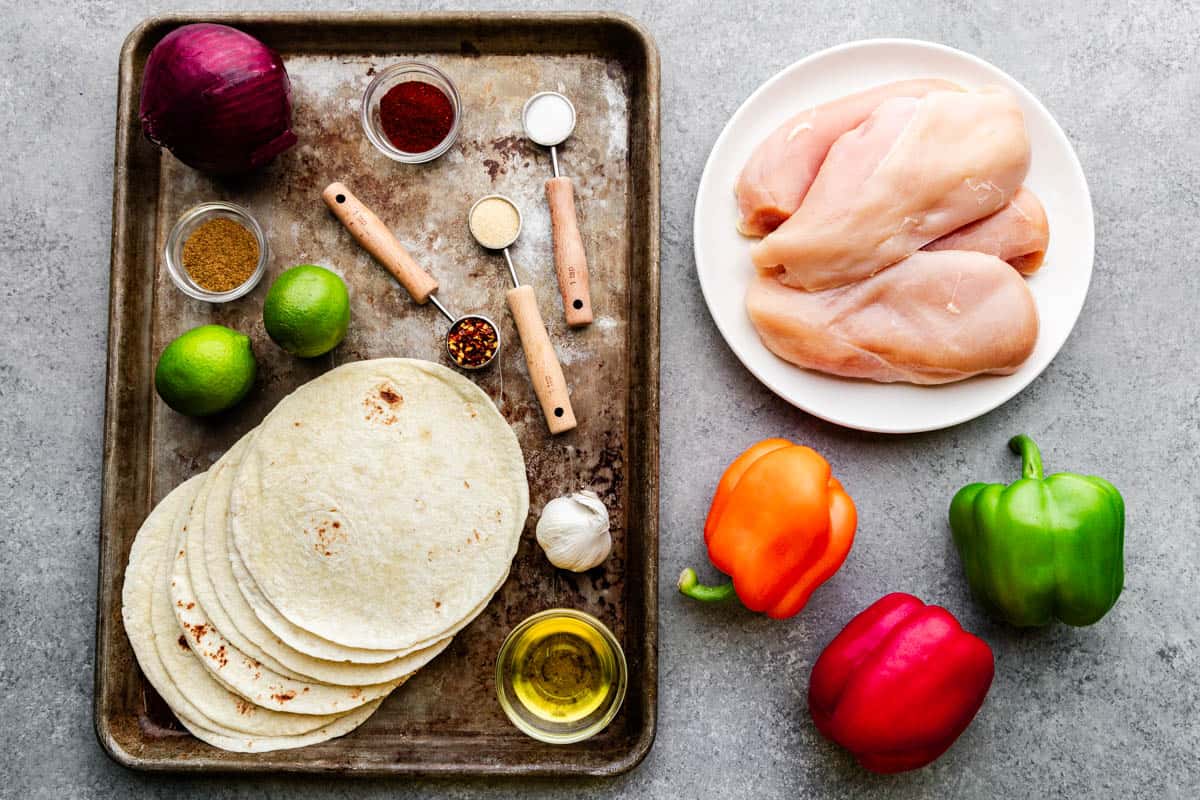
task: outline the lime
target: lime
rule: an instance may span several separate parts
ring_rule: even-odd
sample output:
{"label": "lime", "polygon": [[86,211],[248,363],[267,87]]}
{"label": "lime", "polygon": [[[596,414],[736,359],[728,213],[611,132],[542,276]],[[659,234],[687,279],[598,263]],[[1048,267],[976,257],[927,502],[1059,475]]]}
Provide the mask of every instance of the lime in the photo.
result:
{"label": "lime", "polygon": [[323,267],[308,264],[294,267],[280,274],[270,287],[264,303],[263,318],[267,333],[278,345],[291,354],[306,358],[322,355],[337,346],[345,336],[350,318],[349,296],[345,284],[339,276]]}
{"label": "lime", "polygon": [[256,376],[256,364],[249,337],[225,326],[210,324],[191,329],[172,341],[160,355],[155,372],[155,387],[160,397],[174,410],[192,416],[205,416],[225,410],[237,404],[250,390]]}

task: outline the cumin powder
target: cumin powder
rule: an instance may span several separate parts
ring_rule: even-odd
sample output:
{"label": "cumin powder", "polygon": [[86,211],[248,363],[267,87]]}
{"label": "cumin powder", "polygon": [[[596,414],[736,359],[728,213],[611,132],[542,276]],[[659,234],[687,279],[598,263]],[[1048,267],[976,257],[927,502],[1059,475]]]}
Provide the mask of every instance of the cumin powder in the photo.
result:
{"label": "cumin powder", "polygon": [[205,221],[195,229],[185,242],[182,249],[182,265],[192,280],[198,287],[211,292],[226,292],[234,289],[246,282],[256,269],[260,254],[259,246],[255,235],[243,225],[231,219],[218,217]]}

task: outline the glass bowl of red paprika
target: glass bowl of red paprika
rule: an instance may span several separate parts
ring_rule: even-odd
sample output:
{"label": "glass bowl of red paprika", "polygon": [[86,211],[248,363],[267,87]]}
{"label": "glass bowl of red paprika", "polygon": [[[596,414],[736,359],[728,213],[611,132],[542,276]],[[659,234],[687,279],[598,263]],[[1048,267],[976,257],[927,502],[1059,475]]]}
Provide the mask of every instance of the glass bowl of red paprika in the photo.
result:
{"label": "glass bowl of red paprika", "polygon": [[361,121],[365,134],[381,153],[398,162],[416,164],[432,161],[445,153],[454,145],[460,130],[461,106],[459,95],[450,77],[433,65],[420,62],[401,62],[389,66],[378,72],[365,91],[361,108]]}

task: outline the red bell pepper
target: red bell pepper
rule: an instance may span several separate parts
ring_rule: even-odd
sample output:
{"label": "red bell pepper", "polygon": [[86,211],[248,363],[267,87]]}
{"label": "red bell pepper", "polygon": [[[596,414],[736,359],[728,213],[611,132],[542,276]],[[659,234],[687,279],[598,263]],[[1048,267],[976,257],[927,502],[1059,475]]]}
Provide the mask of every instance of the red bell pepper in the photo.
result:
{"label": "red bell pepper", "polygon": [[851,751],[863,767],[879,773],[894,773],[926,766],[946,751],[971,722],[982,705],[994,676],[994,660],[990,647],[980,638],[963,630],[958,621],[944,608],[926,605],[911,594],[895,593],[886,595],[855,617],[827,646],[814,665],[809,690],[809,711],[822,734]]}

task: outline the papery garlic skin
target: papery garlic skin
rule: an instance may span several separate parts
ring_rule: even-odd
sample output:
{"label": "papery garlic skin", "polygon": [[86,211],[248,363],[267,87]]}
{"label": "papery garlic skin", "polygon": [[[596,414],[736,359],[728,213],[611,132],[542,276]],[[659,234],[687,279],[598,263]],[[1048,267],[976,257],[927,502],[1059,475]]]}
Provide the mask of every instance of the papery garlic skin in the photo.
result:
{"label": "papery garlic skin", "polygon": [[608,510],[595,492],[583,490],[550,501],[545,505],[536,527],[536,538],[553,566],[581,573],[602,563],[610,555],[612,543]]}

